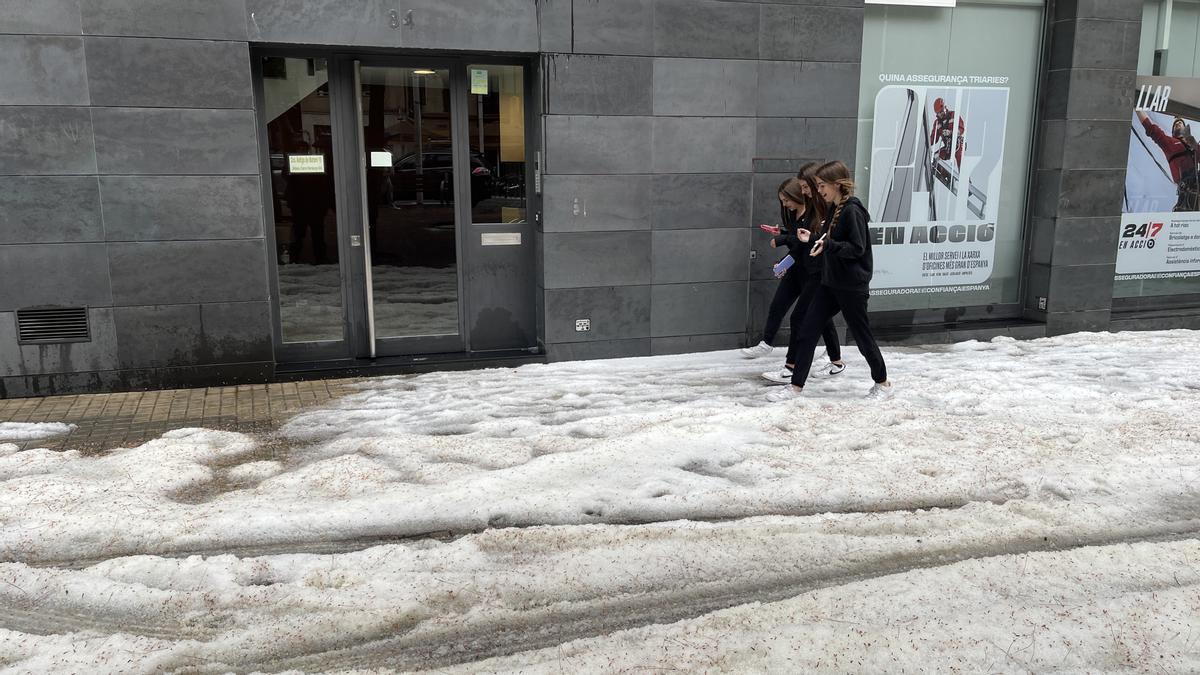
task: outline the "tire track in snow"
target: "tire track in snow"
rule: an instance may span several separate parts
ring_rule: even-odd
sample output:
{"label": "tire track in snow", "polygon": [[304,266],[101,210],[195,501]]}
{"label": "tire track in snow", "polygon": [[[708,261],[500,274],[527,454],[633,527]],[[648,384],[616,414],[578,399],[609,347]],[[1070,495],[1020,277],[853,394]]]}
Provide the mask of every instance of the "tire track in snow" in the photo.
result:
{"label": "tire track in snow", "polygon": [[440,621],[434,630],[421,626],[403,635],[346,646],[337,649],[271,661],[225,664],[239,669],[253,668],[266,671],[388,668],[419,670],[467,664],[490,658],[553,647],[576,640],[602,636],[618,631],[693,619],[717,611],[752,603],[774,603],[821,589],[857,583],[887,576],[991,557],[1072,550],[1087,547],[1200,539],[1200,521],[1191,520],[1140,528],[1122,536],[1063,537],[1008,540],[1003,546],[958,547],[952,543],[938,549],[865,560],[853,566],[857,572],[821,570],[784,577],[735,583],[713,582],[694,594],[682,595],[676,590],[589,601],[578,607],[553,604],[530,611],[499,616],[459,629]]}
{"label": "tire track in snow", "polygon": [[4,609],[0,621],[0,628],[21,633],[36,635],[51,635],[69,633],[85,633],[124,634],[168,640],[181,640],[188,639],[201,640],[214,636],[219,632],[216,625],[189,625],[165,615],[164,625],[153,625],[145,623],[143,618],[137,622],[126,616],[100,617],[94,614],[52,606],[43,602],[30,601],[25,607],[14,606],[10,603]]}
{"label": "tire track in snow", "polygon": [[242,558],[295,554],[329,555],[351,553],[382,545],[408,543],[430,540],[446,543],[474,534],[496,529],[522,529],[551,526],[597,525],[632,526],[679,522],[714,523],[735,522],[750,518],[779,517],[802,518],[815,516],[902,513],[936,509],[943,510],[957,510],[973,504],[989,504],[1000,506],[1028,495],[1005,498],[915,499],[911,498],[895,501],[877,500],[843,509],[801,508],[771,512],[753,511],[730,515],[727,508],[720,510],[727,515],[716,516],[694,515],[683,517],[655,518],[635,518],[603,517],[587,522],[514,521],[487,527],[385,535],[239,546],[205,547],[167,550],[149,549],[126,551],[116,555],[89,558],[47,559],[28,561],[17,559],[0,561],[22,563],[31,567],[79,570],[110,560],[140,555],[151,555],[167,558],[184,558],[192,556],[212,557],[219,555],[232,555]]}

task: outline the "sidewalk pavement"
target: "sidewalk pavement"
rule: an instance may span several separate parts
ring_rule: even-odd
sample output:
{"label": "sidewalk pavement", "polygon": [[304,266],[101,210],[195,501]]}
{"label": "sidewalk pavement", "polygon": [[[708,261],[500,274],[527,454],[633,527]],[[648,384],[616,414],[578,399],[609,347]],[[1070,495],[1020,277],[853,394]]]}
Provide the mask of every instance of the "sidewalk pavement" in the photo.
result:
{"label": "sidewalk pavement", "polygon": [[0,442],[15,442],[22,450],[34,447],[94,453],[117,447],[132,447],[153,439],[172,429],[196,427],[252,433],[274,429],[289,417],[304,408],[321,404],[349,393],[357,379],[337,379],[255,385],[100,394],[57,396],[0,400],[0,422],[62,422],[75,425],[71,433],[39,440],[19,441],[6,440],[0,434]]}

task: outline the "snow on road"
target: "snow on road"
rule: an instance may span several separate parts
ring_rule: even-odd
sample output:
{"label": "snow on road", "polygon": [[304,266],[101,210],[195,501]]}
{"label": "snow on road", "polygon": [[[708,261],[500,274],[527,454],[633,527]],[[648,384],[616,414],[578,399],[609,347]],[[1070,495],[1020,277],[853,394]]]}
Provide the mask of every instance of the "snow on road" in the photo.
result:
{"label": "snow on road", "polygon": [[[86,670],[419,669],[429,667],[534,671],[951,669],[1000,670],[1200,669],[1200,333],[1081,334],[1028,342],[1008,340],[885,350],[898,396],[882,405],[862,401],[870,379],[856,352],[844,376],[810,385],[803,403],[767,403],[758,374],[776,362],[743,360],[733,352],[434,374],[369,381],[360,392],[292,419],[273,440],[205,430],[177,430],[145,445],[94,457],[34,450],[0,456],[0,661],[13,671]],[[390,538],[440,532],[462,535],[385,543]]]}

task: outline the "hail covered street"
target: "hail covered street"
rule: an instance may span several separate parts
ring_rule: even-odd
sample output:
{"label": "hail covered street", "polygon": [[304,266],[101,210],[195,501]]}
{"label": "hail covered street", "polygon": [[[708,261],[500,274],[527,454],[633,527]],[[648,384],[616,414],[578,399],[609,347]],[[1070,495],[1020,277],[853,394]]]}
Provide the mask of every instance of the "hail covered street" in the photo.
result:
{"label": "hail covered street", "polygon": [[0,670],[7,672],[305,671],[612,672],[1200,671],[1200,332],[1166,331],[884,348],[897,396],[882,403],[862,399],[870,384],[866,364],[851,347],[845,374],[809,385],[802,400],[770,404],[759,372],[778,366],[782,355],[746,361],[736,351],[417,375],[365,381],[349,396],[304,410],[275,431],[255,435],[183,428],[136,447],[89,453],[19,448],[15,441],[63,433],[59,424],[0,424]]}

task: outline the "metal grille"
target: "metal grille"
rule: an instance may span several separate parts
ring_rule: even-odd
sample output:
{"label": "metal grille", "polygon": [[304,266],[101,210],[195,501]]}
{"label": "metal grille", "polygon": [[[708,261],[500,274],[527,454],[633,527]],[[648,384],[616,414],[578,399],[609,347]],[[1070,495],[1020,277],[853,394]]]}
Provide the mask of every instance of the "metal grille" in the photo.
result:
{"label": "metal grille", "polygon": [[40,344],[90,341],[90,331],[87,308],[82,307],[70,308],[30,308],[17,310],[18,342],[22,344]]}

